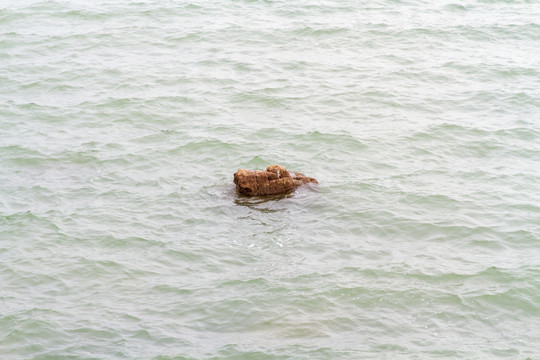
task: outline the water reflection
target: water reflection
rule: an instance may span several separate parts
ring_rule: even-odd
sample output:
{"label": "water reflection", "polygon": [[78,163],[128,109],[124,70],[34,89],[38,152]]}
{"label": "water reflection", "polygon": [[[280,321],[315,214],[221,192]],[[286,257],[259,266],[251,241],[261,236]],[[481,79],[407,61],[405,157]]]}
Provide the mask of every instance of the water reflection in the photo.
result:
{"label": "water reflection", "polygon": [[236,191],[235,192],[236,197],[234,201],[237,206],[244,206],[263,213],[274,213],[288,210],[288,206],[281,208],[277,208],[278,205],[290,204],[290,202],[280,202],[280,200],[290,199],[295,196],[304,195],[306,191],[313,191],[318,192],[318,186],[315,184],[305,184],[302,186],[289,192],[282,194],[259,196],[245,196]]}
{"label": "water reflection", "polygon": [[238,194],[235,200],[235,204],[239,206],[244,206],[257,211],[264,213],[273,213],[285,211],[288,209],[286,207],[280,208],[276,208],[279,200],[287,199],[292,198],[293,192],[289,193],[276,195],[258,196],[253,196],[251,197]]}

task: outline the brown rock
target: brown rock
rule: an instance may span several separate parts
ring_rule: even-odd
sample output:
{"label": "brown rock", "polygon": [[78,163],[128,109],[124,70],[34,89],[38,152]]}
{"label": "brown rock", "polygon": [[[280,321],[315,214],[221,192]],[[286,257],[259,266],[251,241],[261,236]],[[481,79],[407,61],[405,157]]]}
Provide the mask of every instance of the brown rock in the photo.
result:
{"label": "brown rock", "polygon": [[289,192],[295,189],[299,186],[306,183],[318,183],[316,179],[308,177],[301,173],[291,172],[287,171],[284,167],[277,165],[270,165],[264,170],[253,170],[239,169],[234,175],[234,182],[239,193],[249,196],[255,196],[279,194]]}

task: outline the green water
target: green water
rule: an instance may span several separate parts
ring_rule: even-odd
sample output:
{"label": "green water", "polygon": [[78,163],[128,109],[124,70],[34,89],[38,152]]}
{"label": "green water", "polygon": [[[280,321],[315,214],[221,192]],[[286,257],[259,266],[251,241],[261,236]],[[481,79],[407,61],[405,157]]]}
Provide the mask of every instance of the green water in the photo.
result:
{"label": "green water", "polygon": [[[540,4],[536,1],[306,1],[3,1],[0,6],[0,359],[539,359],[540,353]],[[319,187],[304,187],[285,197],[248,199],[237,195],[231,177],[238,168],[260,169],[275,163],[319,179]]]}

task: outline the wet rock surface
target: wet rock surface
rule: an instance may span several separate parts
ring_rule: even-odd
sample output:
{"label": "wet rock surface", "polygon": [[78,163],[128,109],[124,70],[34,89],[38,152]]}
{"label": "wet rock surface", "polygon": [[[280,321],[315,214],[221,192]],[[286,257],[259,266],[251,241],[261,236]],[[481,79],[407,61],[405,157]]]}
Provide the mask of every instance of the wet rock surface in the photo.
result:
{"label": "wet rock surface", "polygon": [[292,191],[303,184],[310,183],[319,184],[315,178],[308,177],[301,173],[290,171],[279,165],[270,165],[264,170],[255,170],[239,169],[234,175],[234,182],[239,193],[248,196],[257,196],[266,195],[283,194]]}

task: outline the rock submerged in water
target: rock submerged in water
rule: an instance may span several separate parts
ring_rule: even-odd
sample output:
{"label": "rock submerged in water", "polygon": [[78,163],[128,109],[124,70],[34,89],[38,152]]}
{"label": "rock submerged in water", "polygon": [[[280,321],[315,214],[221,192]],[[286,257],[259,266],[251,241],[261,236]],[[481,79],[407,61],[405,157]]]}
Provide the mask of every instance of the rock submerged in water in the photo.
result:
{"label": "rock submerged in water", "polygon": [[239,193],[248,196],[255,196],[281,194],[290,192],[303,184],[310,183],[318,184],[317,180],[300,173],[289,171],[283,167],[278,165],[270,165],[264,170],[253,170],[239,169],[234,175],[234,182]]}

